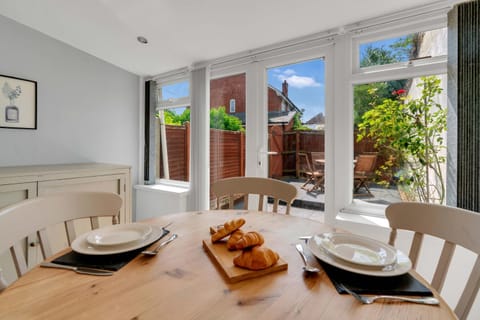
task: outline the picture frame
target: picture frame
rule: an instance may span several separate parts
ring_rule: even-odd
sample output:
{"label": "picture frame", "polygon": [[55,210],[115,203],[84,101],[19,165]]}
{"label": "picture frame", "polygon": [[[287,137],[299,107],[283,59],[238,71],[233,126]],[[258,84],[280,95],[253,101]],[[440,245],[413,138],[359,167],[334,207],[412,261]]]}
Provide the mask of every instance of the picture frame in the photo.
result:
{"label": "picture frame", "polygon": [[24,79],[0,74],[0,128],[21,129],[37,129],[37,82],[32,80]]}

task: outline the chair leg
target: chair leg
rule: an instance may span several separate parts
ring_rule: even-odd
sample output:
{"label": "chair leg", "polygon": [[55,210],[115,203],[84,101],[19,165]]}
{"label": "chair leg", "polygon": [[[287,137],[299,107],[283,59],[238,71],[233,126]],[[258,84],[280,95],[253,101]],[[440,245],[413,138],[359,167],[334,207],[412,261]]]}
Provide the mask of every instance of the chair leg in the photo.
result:
{"label": "chair leg", "polygon": [[370,190],[368,186],[368,180],[366,179],[358,179],[359,182],[355,185],[354,190],[354,191],[358,196],[358,192],[362,187],[366,189],[367,193],[369,196],[373,196],[373,195]]}
{"label": "chair leg", "polygon": [[306,187],[309,183],[313,181],[313,178],[311,177],[309,177],[305,183],[301,186],[301,190],[302,189],[309,191],[307,187]]}
{"label": "chair leg", "polygon": [[309,191],[313,191],[319,189],[320,191],[324,191],[324,176],[317,178],[314,185]]}

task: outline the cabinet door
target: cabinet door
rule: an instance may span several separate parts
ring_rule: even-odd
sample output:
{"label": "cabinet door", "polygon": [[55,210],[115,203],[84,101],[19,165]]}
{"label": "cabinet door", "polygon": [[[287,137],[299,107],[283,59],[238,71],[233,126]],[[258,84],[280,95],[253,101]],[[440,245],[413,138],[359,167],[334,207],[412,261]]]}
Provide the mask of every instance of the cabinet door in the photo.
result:
{"label": "cabinet door", "polygon": [[37,185],[35,181],[30,183],[24,183],[12,184],[0,185],[0,209],[7,206],[21,201],[27,199],[33,198],[37,196]]}

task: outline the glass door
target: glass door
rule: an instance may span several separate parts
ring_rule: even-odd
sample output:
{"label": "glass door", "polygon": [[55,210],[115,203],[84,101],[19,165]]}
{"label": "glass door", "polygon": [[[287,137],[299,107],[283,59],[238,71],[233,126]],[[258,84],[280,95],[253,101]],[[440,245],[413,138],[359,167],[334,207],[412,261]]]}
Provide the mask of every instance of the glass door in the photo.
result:
{"label": "glass door", "polygon": [[324,210],[325,196],[325,60],[320,58],[288,64],[267,67],[266,71],[267,81],[268,155],[268,176],[295,185],[298,191],[298,195],[292,206],[292,214],[310,216]]}
{"label": "glass door", "polygon": [[[211,72],[210,88],[210,184],[220,179],[237,176],[249,176],[270,177],[292,183],[298,188],[299,198],[295,200],[291,213],[310,216],[323,210],[324,195],[325,141],[324,127],[325,123],[325,60],[317,49],[299,54],[284,55],[281,60],[276,57]],[[313,183],[306,183],[309,177],[307,170],[299,159],[302,153],[307,154],[309,162],[321,173]],[[249,208],[257,208],[256,198],[249,201]],[[227,123],[239,124],[230,129],[227,128]],[[235,136],[236,140],[227,140],[226,135]],[[211,208],[216,206],[211,194]]]}

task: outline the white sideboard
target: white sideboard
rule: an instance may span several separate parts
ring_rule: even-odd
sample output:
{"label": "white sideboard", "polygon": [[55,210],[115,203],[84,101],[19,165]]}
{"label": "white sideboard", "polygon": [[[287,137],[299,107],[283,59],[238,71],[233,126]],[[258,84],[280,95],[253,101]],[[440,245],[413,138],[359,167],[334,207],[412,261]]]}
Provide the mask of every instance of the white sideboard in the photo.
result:
{"label": "white sideboard", "polygon": [[24,166],[0,167],[0,208],[27,198],[33,198],[44,194],[68,191],[105,191],[114,192],[120,195],[123,200],[123,206],[120,213],[120,222],[123,223],[132,221],[131,179],[130,166],[112,164],[98,163],[82,163],[80,164],[68,164]]}

